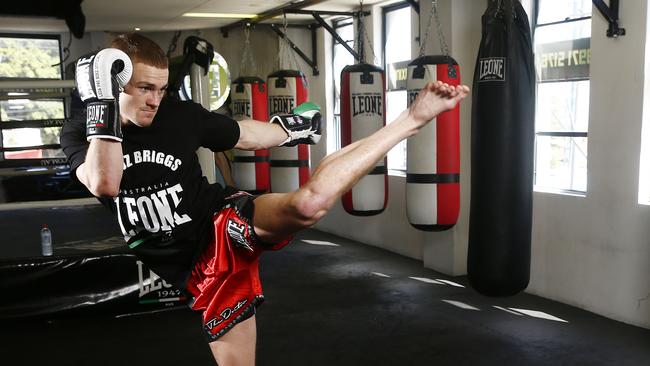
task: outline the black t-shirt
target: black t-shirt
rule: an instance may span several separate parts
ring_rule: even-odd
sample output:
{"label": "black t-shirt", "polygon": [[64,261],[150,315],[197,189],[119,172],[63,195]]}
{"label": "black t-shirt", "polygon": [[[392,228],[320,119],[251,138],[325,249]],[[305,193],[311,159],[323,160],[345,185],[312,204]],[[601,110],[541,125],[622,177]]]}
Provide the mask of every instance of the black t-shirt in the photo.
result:
{"label": "black t-shirt", "polygon": [[[164,98],[150,127],[143,128],[133,125],[123,126],[123,172],[119,195],[115,199],[101,198],[102,203],[116,214],[118,222],[126,241],[140,259],[165,280],[183,288],[194,262],[214,233],[211,229],[213,215],[223,204],[223,188],[217,184],[209,184],[202,174],[196,151],[200,146],[216,151],[232,149],[239,139],[239,125],[229,117],[209,112],[194,102],[182,102],[169,98]],[[71,174],[76,177],[75,171],[85,160],[88,144],[83,123],[68,123],[62,129],[61,144],[71,166]]]}

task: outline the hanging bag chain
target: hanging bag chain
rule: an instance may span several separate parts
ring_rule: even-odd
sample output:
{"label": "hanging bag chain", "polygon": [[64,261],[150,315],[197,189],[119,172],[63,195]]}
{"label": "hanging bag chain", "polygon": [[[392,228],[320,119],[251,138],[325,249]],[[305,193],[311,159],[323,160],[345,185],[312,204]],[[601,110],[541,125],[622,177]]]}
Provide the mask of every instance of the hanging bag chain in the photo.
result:
{"label": "hanging bag chain", "polygon": [[[244,76],[248,74],[251,75],[255,75],[257,68],[255,61],[252,54],[252,49],[250,43],[250,25],[245,25],[243,29],[245,39],[244,48],[240,65],[239,75]],[[252,67],[249,71],[248,66]]]}
{"label": "hanging bag chain", "polygon": [[[361,47],[365,47],[365,43],[367,43],[370,49],[373,58],[372,63],[376,65],[377,63],[377,59],[371,39],[368,33],[365,21],[365,15],[363,9],[363,0],[360,0],[360,4],[359,19],[360,24],[359,28],[363,31],[363,36],[364,42],[360,42],[357,51],[361,56],[360,49]],[[363,52],[364,60],[360,60],[365,63],[365,52]]]}
{"label": "hanging bag chain", "polygon": [[419,57],[424,56],[426,43],[429,37],[429,33],[431,28],[432,21],[435,17],[436,26],[441,50],[444,56],[449,57],[449,51],[448,46],[445,39],[443,35],[441,24],[437,7],[437,0],[431,0],[432,5],[428,20],[424,38],[421,42],[420,47],[419,53]]}

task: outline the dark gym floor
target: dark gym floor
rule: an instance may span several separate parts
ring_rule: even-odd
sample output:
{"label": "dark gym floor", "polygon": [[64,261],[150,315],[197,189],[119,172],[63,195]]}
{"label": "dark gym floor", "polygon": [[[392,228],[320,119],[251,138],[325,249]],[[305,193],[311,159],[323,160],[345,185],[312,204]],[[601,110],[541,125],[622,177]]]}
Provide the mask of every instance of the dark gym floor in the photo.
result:
{"label": "dark gym floor", "polygon": [[[579,309],[524,293],[510,298],[486,298],[467,288],[466,278],[451,278],[422,267],[421,262],[311,229],[298,236],[293,244],[277,252],[266,252],[261,264],[266,301],[258,310],[258,365],[590,365],[650,365],[650,330],[623,324]],[[117,317],[80,317],[47,321],[25,321],[0,325],[0,365],[18,365],[214,365],[209,349],[199,329],[199,317],[185,308],[154,313]]]}

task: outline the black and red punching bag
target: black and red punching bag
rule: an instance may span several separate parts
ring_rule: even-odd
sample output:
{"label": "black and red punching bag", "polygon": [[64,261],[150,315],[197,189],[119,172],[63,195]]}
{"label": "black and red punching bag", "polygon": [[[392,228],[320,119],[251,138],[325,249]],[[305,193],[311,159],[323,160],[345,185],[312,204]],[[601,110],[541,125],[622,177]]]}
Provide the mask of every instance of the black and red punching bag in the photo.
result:
{"label": "black and red punching bag", "polygon": [[[308,145],[301,144],[291,147],[275,147],[270,149],[271,192],[284,193],[293,191],[306,183],[310,175],[309,165],[310,153]],[[279,113],[287,113],[308,99],[307,79],[301,71],[293,70],[279,70],[269,75],[267,79],[269,116]]]}
{"label": "black and red punching bag", "polygon": [[482,38],[476,64],[473,86],[471,144],[471,193],[468,262],[469,283],[480,293],[492,296],[509,296],[524,290],[528,285],[530,273],[530,253],[532,222],[534,151],[535,129],[534,125],[535,75],[530,28],[527,15],[518,0],[491,1],[482,18]]}
{"label": "black and red punching bag", "polygon": [[[233,179],[239,188],[253,194],[261,194],[269,191],[270,182],[269,167],[269,153],[268,149],[264,149],[255,151],[247,151],[234,149],[234,154],[232,168]],[[268,121],[267,91],[266,84],[260,77],[239,77],[233,81],[231,92],[232,108],[233,118],[239,121],[247,119],[252,119],[260,121]]]}
{"label": "black and red punching bag", "polygon": [[[460,130],[459,126],[460,106],[440,114],[417,134],[407,140],[407,161],[406,194],[407,217],[413,227],[426,231],[440,231],[449,229],[456,224],[460,207]],[[441,55],[437,56],[421,56],[409,63],[407,77],[408,103],[409,107],[420,91],[428,82],[440,81],[453,85],[460,85],[460,71],[457,62],[449,56]]]}
{"label": "black and red punching bag", "polygon": [[[343,147],[368,136],[385,126],[385,74],[381,68],[365,63],[346,66],[341,73],[341,143]],[[343,207],[348,213],[358,216],[366,216],[375,215],[383,212],[386,207],[388,195],[388,185],[386,157],[378,162],[372,170],[365,176],[349,191],[344,194],[342,198]]]}

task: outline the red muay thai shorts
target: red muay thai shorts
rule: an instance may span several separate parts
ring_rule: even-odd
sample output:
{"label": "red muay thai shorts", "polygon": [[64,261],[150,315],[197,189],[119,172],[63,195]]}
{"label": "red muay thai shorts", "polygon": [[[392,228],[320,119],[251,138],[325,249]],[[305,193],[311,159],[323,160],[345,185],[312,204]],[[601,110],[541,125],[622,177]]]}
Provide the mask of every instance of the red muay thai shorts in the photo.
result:
{"label": "red muay thai shorts", "polygon": [[264,244],[256,235],[253,228],[254,197],[245,192],[239,191],[226,198],[224,207],[213,216],[214,238],[199,258],[190,275],[186,288],[195,298],[192,309],[203,312],[203,326],[209,342],[216,340],[237,324],[255,315],[255,310],[264,300],[259,274],[259,255],[266,250],[277,250],[289,243],[292,237],[275,244]]}

